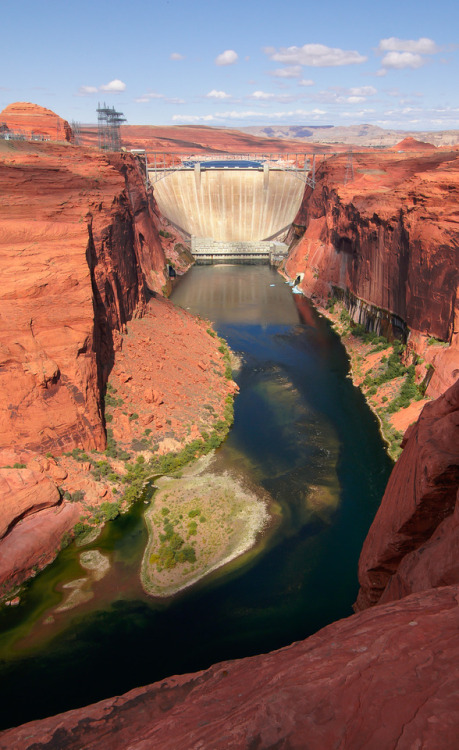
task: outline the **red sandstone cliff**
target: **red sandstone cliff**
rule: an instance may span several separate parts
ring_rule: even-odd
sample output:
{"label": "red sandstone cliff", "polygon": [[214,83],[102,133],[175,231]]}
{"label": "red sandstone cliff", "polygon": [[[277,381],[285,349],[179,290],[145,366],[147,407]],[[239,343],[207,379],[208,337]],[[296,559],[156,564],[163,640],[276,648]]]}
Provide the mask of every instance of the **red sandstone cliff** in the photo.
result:
{"label": "red sandstone cliff", "polygon": [[372,314],[371,306],[387,311],[405,322],[415,336],[434,337],[453,343],[449,350],[436,351],[419,345],[427,362],[433,362],[435,371],[427,393],[435,397],[453,383],[459,374],[458,332],[459,328],[459,219],[457,208],[459,193],[459,159],[456,153],[431,153],[424,155],[376,153],[354,155],[352,168],[347,166],[349,156],[329,158],[319,166],[315,191],[308,188],[291,236],[293,246],[286,264],[286,271],[293,278],[304,272],[301,289],[323,304],[334,286],[350,292],[354,319]]}
{"label": "red sandstone cliff", "polygon": [[7,131],[24,134],[28,138],[35,138],[56,141],[66,141],[70,142],[72,137],[72,131],[68,122],[64,120],[51,110],[29,102],[16,102],[9,105],[0,112],[0,125],[6,126]]}
{"label": "red sandstone cliff", "polygon": [[2,494],[0,507],[1,549],[0,583],[22,581],[37,563],[42,566],[55,557],[63,533],[71,529],[78,520],[82,508],[62,501],[58,488],[68,475],[52,458],[71,448],[104,449],[106,440],[103,419],[102,390],[114,360],[117,335],[134,315],[141,314],[149,292],[160,292],[167,281],[164,255],[156,225],[158,221],[151,195],[146,192],[143,176],[131,154],[105,154],[49,144],[0,141],[0,206],[2,283],[0,293],[0,456]]}
{"label": "red sandstone cliff", "polygon": [[405,448],[391,475],[382,501],[364,544],[359,563],[359,578],[361,587],[356,606],[359,610],[378,603],[399,599],[411,593],[459,582],[459,380],[441,397],[425,406],[416,424],[410,427],[405,436]]}
{"label": "red sandstone cliff", "polygon": [[144,303],[146,290],[159,291],[166,281],[163,251],[153,223],[153,206],[145,190],[141,175],[130,155],[101,156],[95,153],[43,145],[33,147],[5,143],[1,156],[0,189],[4,197],[0,209],[2,232],[0,251],[3,272],[0,298],[2,367],[0,373],[0,447],[15,447],[58,453],[73,447],[102,448],[105,442],[100,401],[100,388],[113,361],[113,332],[121,329],[137,309]]}

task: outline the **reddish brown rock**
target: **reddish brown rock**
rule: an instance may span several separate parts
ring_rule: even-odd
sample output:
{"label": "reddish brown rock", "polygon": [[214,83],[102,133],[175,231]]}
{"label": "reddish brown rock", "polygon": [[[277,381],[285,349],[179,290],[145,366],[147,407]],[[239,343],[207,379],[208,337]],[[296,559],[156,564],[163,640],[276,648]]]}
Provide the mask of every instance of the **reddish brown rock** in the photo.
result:
{"label": "reddish brown rock", "polygon": [[396,572],[390,579],[379,601],[381,603],[400,599],[414,592],[424,591],[424,589],[449,585],[459,582],[459,492],[458,494],[454,512],[440,523],[428,541],[418,547],[412,552],[404,556]]}
{"label": "reddish brown rock", "polygon": [[425,406],[416,424],[409,428],[405,436],[405,447],[390,477],[382,502],[364,543],[359,563],[360,589],[355,608],[363,609],[382,600],[386,601],[435,586],[459,581],[457,515],[454,515],[459,485],[459,380],[444,395]]}
{"label": "reddish brown rock", "polygon": [[0,553],[0,592],[8,591],[53,561],[61,548],[62,538],[65,533],[70,532],[78,521],[81,513],[81,507],[76,503],[63,503],[54,507],[45,509],[26,517],[13,527],[11,531],[1,540]]}
{"label": "reddish brown rock", "polygon": [[0,154],[0,191],[4,197],[0,210],[1,237],[0,258],[4,270],[0,295],[0,313],[3,323],[0,334],[0,447],[12,445],[36,451],[58,453],[74,447],[103,448],[105,444],[100,392],[114,359],[113,332],[122,329],[134,313],[142,310],[146,296],[146,287],[158,293],[166,281],[164,256],[153,222],[153,206],[134,158],[130,155],[103,156],[98,153],[44,144],[4,143]]}
{"label": "reddish brown rock", "polygon": [[293,750],[327,750],[334,747],[343,750],[451,750],[455,747],[459,726],[459,587],[451,586],[411,596],[402,601],[378,607],[332,624],[306,640],[270,654],[218,664],[203,672],[169,679],[90,706],[0,733],[0,748],[75,750],[79,749],[142,750],[149,748],[198,750],[240,750],[278,748]]}
{"label": "reddish brown rock", "polygon": [[60,500],[60,495],[55,484],[47,477],[28,468],[0,468],[0,538],[4,537],[7,532],[22,518],[46,508],[57,504]]}
{"label": "reddish brown rock", "polygon": [[434,144],[418,140],[412,137],[407,137],[393,147],[394,150],[399,151],[413,151],[432,150],[436,148]]}
{"label": "reddish brown rock", "polygon": [[300,286],[306,294],[324,305],[336,287],[349,294],[349,309],[355,321],[363,323],[386,310],[387,329],[404,322],[412,332],[452,343],[448,354],[443,353],[434,366],[435,370],[428,389],[428,395],[436,396],[452,384],[459,369],[457,290],[459,283],[459,219],[457,209],[459,197],[459,157],[457,153],[432,150],[425,154],[370,153],[353,155],[354,178],[346,177],[347,156],[328,158],[319,164],[315,190],[308,188],[291,234],[292,248],[285,267],[291,279],[304,272]]}
{"label": "reddish brown rock", "polygon": [[12,132],[18,132],[25,135],[30,138],[36,137],[54,141],[71,141],[72,137],[72,131],[68,122],[64,120],[51,110],[41,106],[28,102],[16,102],[9,105],[0,112],[0,124],[6,125],[7,129]]}
{"label": "reddish brown rock", "polygon": [[[33,567],[52,560],[61,545],[55,538],[72,528],[81,509],[64,510],[51,522],[49,538],[39,520],[27,526],[40,528],[27,548],[22,543],[23,524],[13,526],[21,516],[59,501],[59,492],[47,474],[61,484],[68,472],[44,457],[45,452],[56,456],[74,448],[104,449],[106,441],[103,419],[102,391],[120,344],[118,334],[133,316],[142,314],[149,291],[159,293],[166,283],[165,260],[156,225],[152,193],[146,191],[144,178],[134,157],[129,154],[106,154],[47,143],[0,141],[0,261],[3,269],[0,294],[0,447],[20,456],[2,466],[22,461],[21,454],[40,477],[30,492],[16,484],[0,497],[3,531],[15,527],[1,544],[2,568],[0,580],[8,579],[8,559],[11,563],[11,583],[21,579],[21,559],[24,579]],[[70,477],[66,487],[71,490],[75,480]],[[98,496],[98,488],[88,488],[93,495]]]}

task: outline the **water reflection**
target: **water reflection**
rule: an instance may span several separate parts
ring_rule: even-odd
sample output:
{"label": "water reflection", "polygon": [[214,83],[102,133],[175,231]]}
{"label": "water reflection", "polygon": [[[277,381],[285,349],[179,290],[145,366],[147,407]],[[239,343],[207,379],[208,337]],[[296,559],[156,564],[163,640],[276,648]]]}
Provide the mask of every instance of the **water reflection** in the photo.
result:
{"label": "water reflection", "polygon": [[173,293],[173,302],[219,324],[241,323],[245,325],[255,324],[264,327],[270,324],[281,325],[292,325],[299,321],[298,312],[289,290],[287,294],[285,281],[274,270],[267,266],[240,266],[222,265],[217,267],[195,266],[181,279]]}

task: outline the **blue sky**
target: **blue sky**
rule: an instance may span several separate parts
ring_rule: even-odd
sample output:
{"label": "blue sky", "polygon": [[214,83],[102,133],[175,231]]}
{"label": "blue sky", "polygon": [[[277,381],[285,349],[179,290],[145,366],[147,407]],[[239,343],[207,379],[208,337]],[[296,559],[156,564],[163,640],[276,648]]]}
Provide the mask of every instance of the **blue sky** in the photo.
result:
{"label": "blue sky", "polygon": [[234,0],[224,3],[195,0],[124,0],[80,0],[76,3],[48,1],[14,3],[0,0],[2,39],[0,49],[0,110],[13,101],[30,101],[48,107],[70,121],[96,122],[96,110],[99,100],[122,111],[130,124],[201,124],[236,127],[271,124],[298,125],[347,125],[365,123],[406,130],[459,129],[459,14],[457,1],[438,0],[434,3],[387,0],[383,3],[330,1],[309,3],[304,0],[276,1]]}

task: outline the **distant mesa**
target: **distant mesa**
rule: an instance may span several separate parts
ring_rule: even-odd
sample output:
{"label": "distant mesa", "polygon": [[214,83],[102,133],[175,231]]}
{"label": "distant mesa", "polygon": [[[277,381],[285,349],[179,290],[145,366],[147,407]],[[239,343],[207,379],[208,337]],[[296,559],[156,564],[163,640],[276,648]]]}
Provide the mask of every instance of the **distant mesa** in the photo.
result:
{"label": "distant mesa", "polygon": [[72,138],[72,130],[68,122],[51,110],[29,102],[16,102],[7,106],[0,114],[0,128],[3,133],[19,134],[31,139],[35,138],[56,141],[65,141],[70,142]]}
{"label": "distant mesa", "polygon": [[407,137],[393,147],[394,149],[400,151],[410,151],[431,150],[437,147],[431,143],[426,142],[417,140],[412,137]]}

